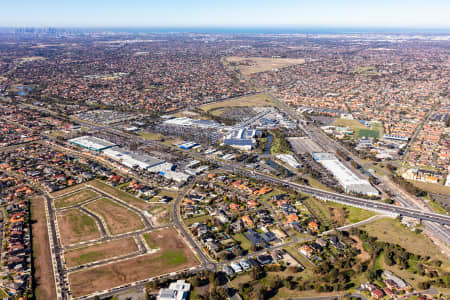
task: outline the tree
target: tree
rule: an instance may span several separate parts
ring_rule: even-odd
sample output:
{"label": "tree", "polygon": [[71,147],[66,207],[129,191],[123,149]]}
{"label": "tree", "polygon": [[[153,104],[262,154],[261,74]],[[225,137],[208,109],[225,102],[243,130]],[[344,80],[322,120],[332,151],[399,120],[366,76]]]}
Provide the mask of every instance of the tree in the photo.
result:
{"label": "tree", "polygon": [[223,287],[214,287],[216,288],[212,288],[210,292],[210,299],[215,300],[224,300],[228,299],[228,293],[227,288]]}
{"label": "tree", "polygon": [[252,279],[254,280],[258,280],[264,277],[265,277],[265,273],[263,269],[259,266],[256,266],[256,267],[252,269],[251,274]]}

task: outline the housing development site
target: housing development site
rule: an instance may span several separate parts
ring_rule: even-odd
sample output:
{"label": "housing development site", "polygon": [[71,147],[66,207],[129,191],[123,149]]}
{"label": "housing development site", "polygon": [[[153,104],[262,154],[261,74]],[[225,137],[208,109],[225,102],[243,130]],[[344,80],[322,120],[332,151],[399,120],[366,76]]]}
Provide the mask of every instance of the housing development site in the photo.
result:
{"label": "housing development site", "polygon": [[[184,271],[198,266],[199,262],[181,235],[172,224],[156,225],[150,212],[157,211],[154,204],[144,201],[97,180],[93,180],[50,194],[47,204],[49,232],[56,233],[56,239],[50,239],[55,273],[59,275],[56,279],[59,300],[64,293],[78,300],[109,292],[128,286],[154,279],[170,273]],[[157,203],[158,209],[163,204]]]}

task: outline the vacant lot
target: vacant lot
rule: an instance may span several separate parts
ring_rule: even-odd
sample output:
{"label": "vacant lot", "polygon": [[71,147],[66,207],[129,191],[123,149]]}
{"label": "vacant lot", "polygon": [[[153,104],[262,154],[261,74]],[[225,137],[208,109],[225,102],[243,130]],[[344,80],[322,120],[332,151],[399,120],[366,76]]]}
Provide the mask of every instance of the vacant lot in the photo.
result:
{"label": "vacant lot", "polygon": [[192,267],[198,264],[197,259],[190,249],[181,238],[174,228],[168,228],[161,230],[152,232],[148,234],[149,239],[161,250],[154,253],[139,257],[126,260],[116,263],[75,272],[69,275],[69,279],[74,298],[101,290],[109,289],[113,287],[132,282]]}
{"label": "vacant lot", "polygon": [[332,124],[335,126],[349,127],[353,129],[353,130],[362,129],[368,129],[368,127],[367,127],[356,120],[342,119],[338,119]]}
{"label": "vacant lot", "polygon": [[265,106],[273,106],[273,104],[268,98],[265,94],[262,93],[258,94],[245,96],[233,99],[204,105],[200,106],[203,111],[207,112],[209,111],[215,115],[219,115],[224,111],[220,111],[221,108],[232,107],[245,107],[260,106],[258,107]]}
{"label": "vacant lot", "polygon": [[92,217],[77,209],[70,209],[63,212],[57,216],[57,219],[62,242],[65,245],[67,245],[84,241],[100,238],[101,234],[95,221]]}
{"label": "vacant lot", "polygon": [[304,59],[284,58],[277,58],[255,57],[227,57],[224,61],[228,62],[229,66],[234,69],[238,69],[243,75],[248,75],[261,72],[270,71],[277,69],[283,68],[294,65],[306,63]]}
{"label": "vacant lot", "polygon": [[130,237],[131,238],[120,239],[100,244],[93,245],[89,246],[68,251],[64,254],[66,261],[68,267],[72,267],[85,264],[92,262],[114,257],[122,256],[130,253],[137,252],[138,248],[134,239]]}
{"label": "vacant lot", "polygon": [[99,196],[99,194],[94,191],[90,189],[84,189],[70,195],[62,197],[63,198],[58,198],[54,200],[56,208],[61,208],[75,205],[82,202],[92,199],[93,199]]}
{"label": "vacant lot", "polygon": [[130,204],[141,209],[145,209],[148,207],[148,203],[145,201],[141,199],[139,199],[128,193],[120,190],[105,183],[99,180],[95,180],[88,183],[92,186],[102,191],[103,192]]}
{"label": "vacant lot", "polygon": [[450,196],[450,187],[442,185],[443,184],[428,183],[416,181],[410,181],[412,184],[421,189],[432,193],[436,193],[438,194]]}
{"label": "vacant lot", "polygon": [[450,268],[448,261],[439,250],[439,248],[427,237],[422,234],[419,234],[412,232],[406,228],[400,222],[396,220],[385,218],[363,226],[362,229],[366,230],[369,234],[369,235],[377,237],[381,241],[397,244],[412,253],[424,256],[429,256],[433,259],[438,259],[444,262],[444,268]]}
{"label": "vacant lot", "polygon": [[45,211],[45,200],[42,198],[36,198],[31,201],[32,217],[32,239],[34,272],[35,290],[36,299],[56,299],[56,291],[54,283],[54,279],[51,255],[49,245],[49,240],[46,220]]}
{"label": "vacant lot", "polygon": [[109,231],[112,235],[133,231],[144,228],[144,225],[140,217],[140,216],[124,207],[125,206],[120,205],[112,200],[105,198],[101,198],[85,205],[86,208],[102,217]]}
{"label": "vacant lot", "polygon": [[159,205],[151,207],[148,211],[152,214],[152,223],[156,226],[163,225],[169,223],[171,220],[170,206],[166,205]]}

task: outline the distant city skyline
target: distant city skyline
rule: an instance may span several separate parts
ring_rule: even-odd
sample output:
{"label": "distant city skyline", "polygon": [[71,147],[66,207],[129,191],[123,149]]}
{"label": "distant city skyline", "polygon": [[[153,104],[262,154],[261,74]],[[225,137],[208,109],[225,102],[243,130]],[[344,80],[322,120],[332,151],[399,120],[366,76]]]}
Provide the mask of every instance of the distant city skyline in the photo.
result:
{"label": "distant city skyline", "polygon": [[314,1],[294,0],[280,0],[275,2],[266,0],[229,0],[225,1],[199,0],[186,1],[176,0],[169,1],[137,0],[122,1],[114,0],[88,0],[68,1],[46,0],[27,0],[17,1],[8,0],[0,5],[0,27],[180,27],[325,27],[337,28],[341,27],[354,28],[362,27],[371,28],[450,28],[450,19],[447,14],[450,10],[450,1],[441,0],[415,1],[399,0],[395,1],[383,0],[374,1],[354,0],[318,0]]}

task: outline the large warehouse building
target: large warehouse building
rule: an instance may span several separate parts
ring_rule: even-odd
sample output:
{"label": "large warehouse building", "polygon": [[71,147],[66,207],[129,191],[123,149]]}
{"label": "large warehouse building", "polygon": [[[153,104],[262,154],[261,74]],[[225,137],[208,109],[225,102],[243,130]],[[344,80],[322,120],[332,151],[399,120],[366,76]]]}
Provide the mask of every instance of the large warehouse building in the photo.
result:
{"label": "large warehouse building", "polygon": [[116,146],[117,145],[106,140],[98,138],[91,136],[81,136],[83,137],[79,137],[72,139],[68,141],[73,144],[89,150],[95,151],[99,152]]}
{"label": "large warehouse building", "polygon": [[120,162],[124,165],[130,168],[138,167],[142,169],[148,169],[164,163],[164,161],[145,154],[137,154],[127,150],[117,147],[113,148],[107,149],[103,151],[104,155],[112,159]]}
{"label": "large warehouse building", "polygon": [[327,170],[331,172],[336,179],[343,188],[346,193],[350,193],[350,192],[367,195],[368,196],[378,196],[379,192],[366,180],[361,179],[348,168],[340,161],[337,158],[334,154],[330,153],[312,153],[315,160],[324,166]]}

